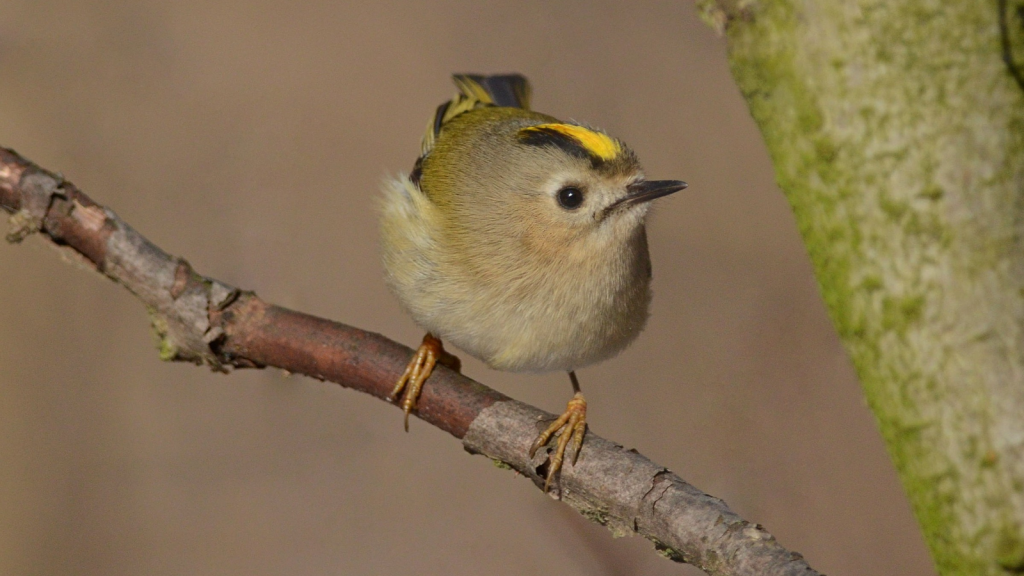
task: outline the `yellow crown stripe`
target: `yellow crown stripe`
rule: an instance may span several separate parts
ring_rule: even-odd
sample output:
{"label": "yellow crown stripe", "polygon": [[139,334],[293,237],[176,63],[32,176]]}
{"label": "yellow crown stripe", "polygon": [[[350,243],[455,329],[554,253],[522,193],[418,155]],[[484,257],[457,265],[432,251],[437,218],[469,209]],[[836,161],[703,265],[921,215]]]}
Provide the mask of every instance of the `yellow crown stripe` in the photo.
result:
{"label": "yellow crown stripe", "polygon": [[577,125],[554,123],[536,125],[525,130],[545,130],[558,132],[576,141],[591,154],[603,160],[608,161],[617,157],[621,152],[621,147],[616,140],[602,133]]}

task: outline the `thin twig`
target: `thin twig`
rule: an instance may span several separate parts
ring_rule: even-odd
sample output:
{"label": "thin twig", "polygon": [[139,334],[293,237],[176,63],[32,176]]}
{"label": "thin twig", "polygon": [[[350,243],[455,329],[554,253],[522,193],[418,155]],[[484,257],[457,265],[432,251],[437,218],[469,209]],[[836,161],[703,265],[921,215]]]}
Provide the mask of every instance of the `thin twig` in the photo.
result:
{"label": "thin twig", "polygon": [[[189,361],[226,372],[231,369],[271,366],[349,387],[385,400],[413,351],[380,335],[265,303],[258,296],[196,273],[185,260],[170,256],[58,175],[34,165],[11,150],[0,148],[0,207],[12,214],[9,240],[15,243],[36,232],[85,258],[102,273],[129,290],[146,304],[161,342],[161,357],[166,360]],[[659,553],[673,560],[693,564],[712,575],[817,575],[799,555],[783,548],[766,530],[739,517],[720,500],[703,493],[641,454],[589,433],[577,464],[561,471],[558,489],[560,499],[588,518],[604,525],[618,535],[638,533],[654,542]],[[544,485],[547,453],[541,451],[532,461],[527,455],[531,442],[554,416],[507,397],[440,365],[424,387],[415,415],[462,440],[466,451],[486,456],[521,473],[539,487]]]}

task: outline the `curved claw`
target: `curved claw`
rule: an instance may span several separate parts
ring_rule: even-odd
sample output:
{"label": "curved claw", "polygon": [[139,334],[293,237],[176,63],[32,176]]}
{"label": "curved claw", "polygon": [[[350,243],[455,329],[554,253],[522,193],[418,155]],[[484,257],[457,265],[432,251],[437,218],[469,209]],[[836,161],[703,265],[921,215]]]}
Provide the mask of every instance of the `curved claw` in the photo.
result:
{"label": "curved claw", "polygon": [[545,481],[544,492],[548,491],[555,476],[561,469],[568,448],[570,456],[570,462],[575,466],[581,449],[587,426],[586,421],[586,402],[581,392],[577,392],[568,404],[565,412],[560,416],[543,432],[536,438],[529,451],[529,455],[532,459],[541,446],[545,446],[554,434],[558,440],[555,450],[550,457],[548,471]]}
{"label": "curved claw", "polygon": [[404,430],[409,431],[409,415],[415,408],[424,383],[433,371],[435,365],[439,363],[459,372],[462,364],[458,358],[444,350],[442,343],[439,339],[428,333],[424,337],[422,342],[389,396],[389,400],[396,402],[405,391],[401,404],[404,415]]}

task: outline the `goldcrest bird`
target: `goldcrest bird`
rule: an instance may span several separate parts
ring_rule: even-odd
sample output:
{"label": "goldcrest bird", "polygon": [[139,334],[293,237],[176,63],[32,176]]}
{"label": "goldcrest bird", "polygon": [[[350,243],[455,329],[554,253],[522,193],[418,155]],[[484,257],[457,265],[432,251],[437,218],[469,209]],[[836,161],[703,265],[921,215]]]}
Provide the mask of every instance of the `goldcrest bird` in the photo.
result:
{"label": "goldcrest bird", "polygon": [[464,74],[453,76],[459,94],[439,107],[429,124],[413,171],[385,184],[381,221],[382,258],[388,286],[427,335],[393,390],[392,401],[402,400],[406,429],[421,389],[437,362],[459,370],[459,360],[442,348],[445,340],[498,370],[540,372],[567,371],[575,393],[565,412],[533,442],[531,457],[556,434],[558,443],[550,458],[545,491],[560,470],[567,448],[574,464],[586,432],[586,403],[574,371],[613,356],[635,339],[646,323],[650,299],[651,268],[644,222],[651,201],[686,188],[684,181],[647,181],[636,156],[624,143],[596,129],[530,111],[530,85],[521,74],[486,76]]}

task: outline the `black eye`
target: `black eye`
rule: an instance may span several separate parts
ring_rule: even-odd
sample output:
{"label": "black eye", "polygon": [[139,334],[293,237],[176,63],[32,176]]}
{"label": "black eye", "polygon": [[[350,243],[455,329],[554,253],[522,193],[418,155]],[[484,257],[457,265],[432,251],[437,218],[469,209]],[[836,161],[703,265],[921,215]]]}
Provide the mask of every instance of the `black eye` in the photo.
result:
{"label": "black eye", "polygon": [[558,191],[557,196],[558,202],[560,206],[568,210],[574,210],[582,204],[584,199],[583,191],[577,187],[567,186]]}

